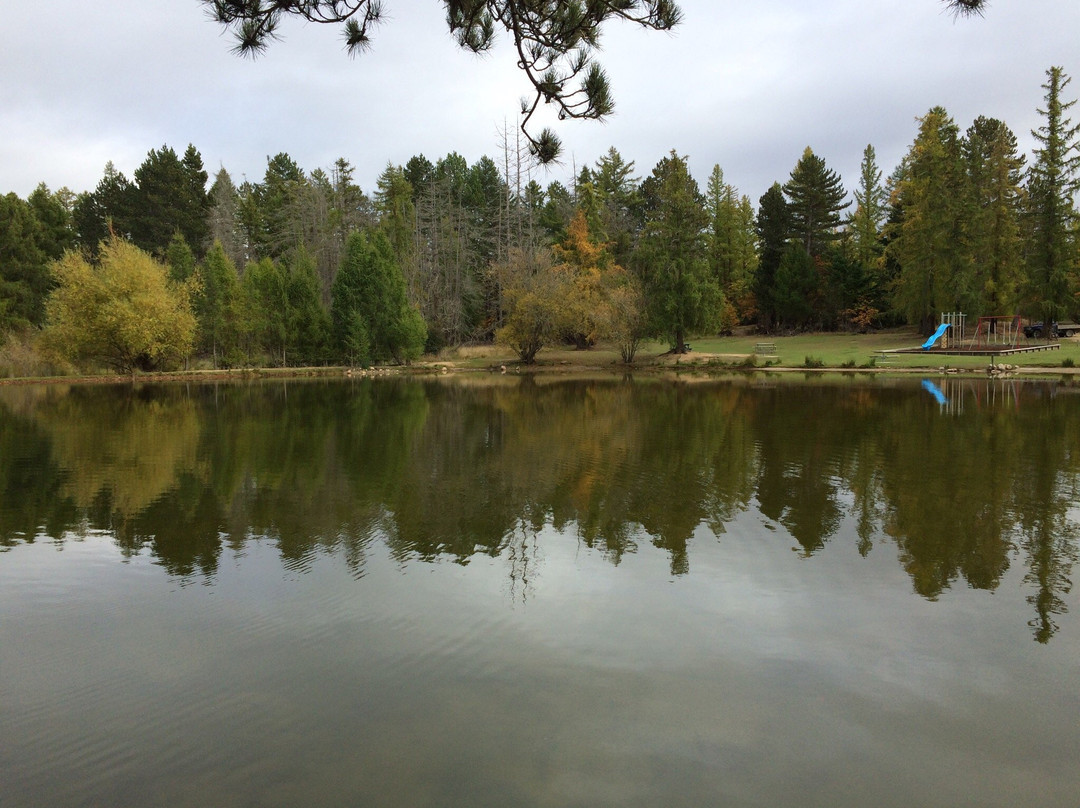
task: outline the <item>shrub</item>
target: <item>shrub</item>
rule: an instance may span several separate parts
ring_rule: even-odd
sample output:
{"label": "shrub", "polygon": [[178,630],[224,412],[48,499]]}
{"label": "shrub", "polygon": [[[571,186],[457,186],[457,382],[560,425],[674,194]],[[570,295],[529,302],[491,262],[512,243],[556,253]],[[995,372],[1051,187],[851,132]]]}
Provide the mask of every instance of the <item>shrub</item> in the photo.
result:
{"label": "shrub", "polygon": [[821,359],[809,356],[805,356],[803,368],[817,369],[824,367],[824,361]]}
{"label": "shrub", "polygon": [[122,373],[176,368],[191,353],[197,324],[190,305],[191,287],[169,281],[166,267],[147,253],[114,235],[100,245],[98,263],[92,266],[80,252],[70,251],[51,265],[58,283],[47,302],[47,326],[42,335],[42,347],[54,356],[84,366],[104,364]]}

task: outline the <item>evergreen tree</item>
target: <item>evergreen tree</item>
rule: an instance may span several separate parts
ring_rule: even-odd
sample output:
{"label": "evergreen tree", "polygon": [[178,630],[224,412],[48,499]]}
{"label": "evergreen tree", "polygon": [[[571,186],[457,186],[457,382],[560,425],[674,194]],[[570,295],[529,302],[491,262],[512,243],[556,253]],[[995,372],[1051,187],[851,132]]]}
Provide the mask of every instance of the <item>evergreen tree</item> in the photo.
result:
{"label": "evergreen tree", "polygon": [[341,268],[334,282],[331,314],[334,337],[339,348],[350,362],[362,364],[391,360],[407,362],[418,357],[422,351],[426,340],[426,327],[417,309],[409,305],[406,297],[405,280],[397,263],[388,236],[380,229],[370,233],[357,232],[350,236]]}
{"label": "evergreen tree", "polygon": [[175,283],[183,283],[195,274],[196,264],[194,254],[183,235],[180,231],[175,231],[165,251],[165,262],[168,269],[170,279]]}
{"label": "evergreen tree", "polygon": [[287,291],[288,309],[285,315],[292,356],[300,364],[318,364],[326,359],[330,332],[330,318],[321,303],[320,286],[315,259],[302,247],[285,257],[284,268],[287,274]]}
{"label": "evergreen tree", "polygon": [[303,216],[299,202],[307,183],[307,178],[300,166],[285,152],[268,158],[267,166],[262,183],[248,188],[241,187],[241,218],[248,232],[249,244],[255,256],[277,258],[303,243]]}
{"label": "evergreen tree", "polygon": [[12,192],[0,197],[0,331],[5,331],[14,326],[39,325],[43,322],[45,299],[52,285],[46,255],[40,246],[42,228],[30,204]]}
{"label": "evergreen tree", "polygon": [[927,333],[934,327],[938,314],[944,310],[972,311],[975,303],[973,276],[963,239],[965,179],[961,157],[958,128],[943,107],[934,107],[920,121],[919,132],[904,162],[904,171],[896,189],[897,201],[901,209],[897,231],[892,234],[888,250],[900,266],[894,284],[894,304],[908,319]]}
{"label": "evergreen tree", "polygon": [[847,220],[852,246],[854,259],[868,272],[873,273],[878,266],[882,255],[881,230],[887,215],[888,195],[882,183],[882,172],[876,163],[876,154],[872,144],[865,147],[860,167],[859,187],[853,192],[855,208]]}
{"label": "evergreen tree", "polygon": [[827,247],[839,238],[838,230],[842,220],[840,213],[851,204],[845,201],[846,194],[839,175],[826,167],[824,160],[816,155],[807,147],[791,174],[789,181],[782,188],[788,198],[791,227],[791,237],[801,243],[809,255],[816,258],[822,256]]}
{"label": "evergreen tree", "polygon": [[838,325],[864,332],[879,319],[881,312],[880,288],[876,271],[867,269],[849,250],[835,250],[827,267],[827,277],[820,312],[824,317],[824,325],[831,328]]}
{"label": "evergreen tree", "polygon": [[546,198],[540,214],[540,225],[546,233],[550,243],[555,243],[564,239],[567,233],[567,228],[576,206],[574,196],[561,182],[553,181],[547,186],[545,194]]}
{"label": "evergreen tree", "polygon": [[163,255],[174,233],[179,231],[198,256],[207,247],[209,201],[206,191],[207,175],[202,165],[201,156],[190,144],[182,159],[167,145],[158,150],[151,149],[143,163],[136,169],[125,219],[127,231],[133,243],[150,252]]}
{"label": "evergreen tree", "polygon": [[413,190],[401,167],[388,164],[377,180],[377,189],[375,195],[375,208],[379,216],[380,225],[393,249],[396,260],[403,265],[411,261],[413,250],[413,236],[415,225],[415,206],[413,202]]}
{"label": "evergreen tree", "polygon": [[99,244],[109,239],[111,232],[127,237],[131,232],[130,219],[133,193],[131,182],[110,161],[105,164],[103,176],[93,192],[85,192],[77,196],[73,211],[73,220],[79,244],[91,254],[96,254]]}
{"label": "evergreen tree", "polygon": [[49,265],[74,246],[75,238],[71,214],[72,194],[66,188],[53,194],[43,183],[38,185],[25,201],[12,193],[0,197],[0,332],[13,326],[42,325],[45,313],[45,301],[54,284]]}
{"label": "evergreen tree", "polygon": [[1070,285],[1075,282],[1078,259],[1075,238],[1075,218],[1074,196],[1080,184],[1080,124],[1073,124],[1066,112],[1077,102],[1063,100],[1062,94],[1071,80],[1059,66],[1047,70],[1047,83],[1042,86],[1045,91],[1046,108],[1038,110],[1046,122],[1031,133],[1041,145],[1033,151],[1035,156],[1028,177],[1029,206],[1028,213],[1029,242],[1027,256],[1032,293],[1045,321],[1050,323],[1062,316],[1071,316]]}
{"label": "evergreen tree", "polygon": [[27,198],[40,227],[38,245],[49,260],[56,260],[75,245],[76,236],[72,214],[72,209],[75,199],[74,194],[66,187],[51,193],[45,184],[41,182]]}
{"label": "evergreen tree", "polygon": [[[592,0],[588,2],[524,3],[501,0],[446,0],[446,21],[459,46],[475,53],[490,51],[500,27],[512,37],[517,67],[525,73],[534,93],[521,101],[521,130],[529,141],[532,154],[541,162],[556,161],[562,148],[559,139],[550,128],[532,136],[528,125],[541,103],[555,108],[558,119],[577,118],[602,120],[613,111],[614,104],[605,72],[594,59],[604,25],[613,18],[627,20],[653,30],[669,30],[679,23],[683,12],[673,0]],[[371,46],[371,30],[385,18],[381,2],[374,0],[200,0],[212,10],[213,18],[236,36],[238,52],[249,55],[261,54],[278,35],[282,19],[294,15],[310,22],[342,24],[347,50],[356,55]],[[989,0],[944,0],[957,15],[981,14]]]}
{"label": "evergreen tree", "polygon": [[804,328],[808,326],[815,312],[815,300],[819,287],[819,280],[815,265],[815,260],[799,241],[789,240],[777,268],[771,295],[779,324],[791,328]]}
{"label": "evergreen tree", "polygon": [[223,357],[230,364],[239,346],[240,338],[240,323],[239,300],[240,286],[237,270],[221,242],[216,240],[198,269],[199,281],[194,302],[195,313],[198,319],[202,350],[210,352],[215,369]]}
{"label": "evergreen tree", "polygon": [[490,335],[491,324],[497,320],[499,312],[499,291],[490,272],[486,271],[492,262],[505,258],[505,247],[509,223],[505,215],[510,192],[492,159],[485,156],[468,168],[464,183],[462,201],[469,220],[468,235],[468,247],[476,285],[481,291],[480,306],[475,315],[479,322],[486,324],[486,336]]}
{"label": "evergreen tree", "polygon": [[669,335],[673,341],[673,350],[678,354],[686,351],[686,338],[689,333],[712,331],[718,326],[723,304],[722,292],[710,274],[706,256],[705,229],[708,223],[703,198],[687,167],[687,159],[673,151],[656,165],[642,187],[645,211],[644,230],[634,259],[648,300],[650,324],[654,333]]}
{"label": "evergreen tree", "polygon": [[208,195],[209,204],[208,221],[208,237],[212,243],[219,242],[226,255],[235,267],[244,266],[249,256],[248,245],[245,240],[240,219],[240,197],[239,192],[226,169],[222,167],[216,174]]}
{"label": "evergreen tree", "polygon": [[414,202],[416,201],[421,189],[427,187],[435,178],[435,165],[422,154],[414,156],[407,161],[403,170],[405,178],[409,183],[414,193]]}
{"label": "evergreen tree", "polygon": [[775,295],[776,276],[786,248],[791,229],[791,219],[788,204],[779,183],[774,183],[759,200],[756,228],[759,250],[759,260],[753,282],[753,289],[758,310],[760,327],[767,332],[772,329],[777,316],[777,305]]}
{"label": "evergreen tree", "polygon": [[615,264],[626,266],[641,228],[641,203],[638,179],[633,175],[634,161],[627,162],[615,148],[611,147],[597,162],[593,175],[593,185],[599,197],[601,230],[609,244]]}
{"label": "evergreen tree", "polygon": [[280,263],[268,257],[249,264],[245,269],[242,280],[242,290],[244,311],[243,326],[248,338],[248,356],[250,362],[255,352],[264,351],[283,367],[288,365],[290,341],[289,326],[289,292],[288,275]]}
{"label": "evergreen tree", "polygon": [[[350,162],[339,157],[331,169],[331,179],[333,191],[331,229],[334,241],[341,247],[333,264],[333,275],[340,264],[340,257],[348,237],[352,232],[374,224],[375,216],[372,201],[353,180],[355,169]],[[332,282],[332,274],[328,281]]]}
{"label": "evergreen tree", "polygon": [[708,232],[708,258],[711,272],[729,304],[733,306],[733,317],[742,317],[751,306],[749,300],[750,288],[757,265],[756,239],[753,209],[748,198],[740,195],[732,185],[724,181],[723,170],[717,164],[712,171],[706,189],[706,207],[709,219]]}
{"label": "evergreen tree", "polygon": [[961,144],[965,167],[967,195],[964,214],[964,234],[974,277],[974,290],[978,299],[977,310],[971,313],[1004,315],[1016,313],[1024,270],[1020,221],[1023,199],[1021,180],[1024,158],[1018,154],[1016,137],[1002,121],[979,116],[969,128]]}

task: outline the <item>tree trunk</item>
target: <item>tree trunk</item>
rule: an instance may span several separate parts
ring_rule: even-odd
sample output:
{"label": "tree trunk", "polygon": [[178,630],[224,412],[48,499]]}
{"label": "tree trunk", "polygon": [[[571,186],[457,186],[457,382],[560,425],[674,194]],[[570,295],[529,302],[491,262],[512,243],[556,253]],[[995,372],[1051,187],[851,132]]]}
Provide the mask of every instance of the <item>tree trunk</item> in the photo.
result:
{"label": "tree trunk", "polygon": [[675,335],[675,344],[674,353],[679,354],[687,353],[683,330],[680,328],[676,328]]}

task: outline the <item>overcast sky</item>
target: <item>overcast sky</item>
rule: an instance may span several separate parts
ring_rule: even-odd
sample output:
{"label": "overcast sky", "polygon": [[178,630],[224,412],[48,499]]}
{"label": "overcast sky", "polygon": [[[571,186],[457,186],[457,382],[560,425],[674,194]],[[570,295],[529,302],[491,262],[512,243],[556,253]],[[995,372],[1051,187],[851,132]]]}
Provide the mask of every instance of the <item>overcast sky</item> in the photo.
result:
{"label": "overcast sky", "polygon": [[[38,184],[92,191],[109,159],[130,178],[151,148],[197,146],[211,176],[223,165],[236,181],[261,179],[269,155],[287,151],[307,172],[344,157],[357,167],[355,179],[369,193],[380,170],[421,153],[433,161],[455,150],[471,163],[486,154],[499,161],[501,128],[514,128],[519,100],[529,88],[505,41],[482,58],[458,50],[446,29],[442,4],[433,0],[385,0],[389,18],[374,34],[373,50],[353,60],[343,52],[339,28],[291,22],[282,28],[283,39],[255,62],[232,55],[232,40],[211,21],[198,0],[51,0],[39,3],[0,0],[0,191],[26,196]],[[983,18],[954,19],[939,0],[681,0],[685,21],[669,35],[614,22],[605,29],[601,57],[613,87],[617,110],[607,122],[568,122],[557,127],[566,147],[562,166],[536,171],[539,182],[567,181],[575,165],[592,164],[613,145],[643,178],[671,148],[687,156],[702,188],[714,163],[722,166],[726,179],[756,202],[773,181],[784,181],[808,145],[853,189],[864,147],[872,143],[887,175],[916,135],[916,118],[941,104],[963,130],[979,115],[999,118],[1011,127],[1030,156],[1047,67],[1060,64],[1071,77],[1080,73],[1080,2],[1076,0],[994,0]],[[1080,76],[1066,90],[1069,100],[1080,94]]]}

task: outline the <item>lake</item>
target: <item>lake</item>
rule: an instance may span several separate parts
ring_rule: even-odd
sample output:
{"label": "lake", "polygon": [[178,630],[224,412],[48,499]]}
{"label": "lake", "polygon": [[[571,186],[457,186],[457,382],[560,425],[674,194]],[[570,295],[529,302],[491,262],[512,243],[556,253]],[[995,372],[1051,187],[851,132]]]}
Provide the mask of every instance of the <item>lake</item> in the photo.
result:
{"label": "lake", "polygon": [[482,375],[416,380],[395,378],[117,386],[0,387],[0,806],[27,806],[1070,806],[1080,805],[1080,605],[1071,584],[1080,538],[1080,389],[1062,380],[907,379],[759,374],[728,379],[574,379]]}

